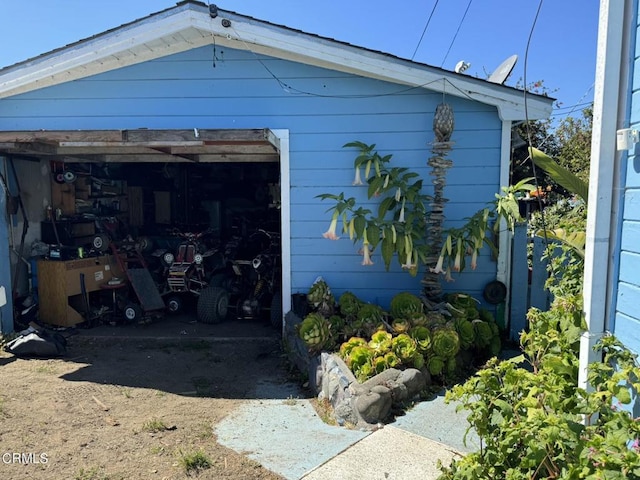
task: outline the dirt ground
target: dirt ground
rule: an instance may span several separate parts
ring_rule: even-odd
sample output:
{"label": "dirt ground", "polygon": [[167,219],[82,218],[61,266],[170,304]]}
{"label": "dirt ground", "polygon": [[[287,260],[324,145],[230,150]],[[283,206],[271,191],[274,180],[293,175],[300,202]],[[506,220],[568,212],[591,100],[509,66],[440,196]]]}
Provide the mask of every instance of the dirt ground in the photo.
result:
{"label": "dirt ground", "polygon": [[[34,479],[124,480],[133,479],[276,479],[283,478],[246,457],[217,443],[214,429],[217,423],[235,411],[242,403],[256,397],[255,387],[259,382],[285,385],[295,381],[282,352],[278,333],[270,327],[260,326],[250,332],[236,325],[204,326],[191,321],[174,323],[161,321],[158,328],[131,329],[105,326],[80,332],[69,339],[67,356],[57,359],[19,359],[4,351],[0,353],[0,479]],[[187,465],[197,464],[199,460],[209,460],[210,467],[187,472]]]}

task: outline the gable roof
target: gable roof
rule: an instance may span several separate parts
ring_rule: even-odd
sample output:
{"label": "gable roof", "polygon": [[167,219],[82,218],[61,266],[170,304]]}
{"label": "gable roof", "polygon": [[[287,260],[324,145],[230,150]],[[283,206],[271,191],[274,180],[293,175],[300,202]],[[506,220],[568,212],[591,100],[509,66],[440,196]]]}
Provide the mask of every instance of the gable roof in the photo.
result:
{"label": "gable roof", "polygon": [[[521,90],[497,84],[357,46],[246,16],[191,0],[179,2],[176,6],[0,70],[0,99],[11,96],[70,81],[215,43],[219,46],[243,50],[329,69],[413,87],[417,87],[466,98],[497,107],[500,117],[504,120],[523,120],[525,116],[525,97]],[[530,119],[546,118],[551,114],[553,98],[527,93],[527,112]]]}

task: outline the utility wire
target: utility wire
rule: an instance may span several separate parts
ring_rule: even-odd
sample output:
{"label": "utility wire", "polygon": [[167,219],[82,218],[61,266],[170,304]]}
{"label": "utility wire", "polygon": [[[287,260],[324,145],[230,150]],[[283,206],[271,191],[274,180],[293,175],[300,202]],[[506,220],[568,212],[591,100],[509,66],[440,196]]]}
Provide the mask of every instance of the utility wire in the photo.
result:
{"label": "utility wire", "polygon": [[[525,116],[525,124],[527,135],[527,149],[528,157],[531,163],[534,182],[536,189],[536,193],[539,193],[540,191],[536,166],[530,154],[531,153],[532,139],[528,113],[528,93],[526,89],[527,81],[528,57],[531,41],[544,0],[540,0],[537,8],[527,41],[524,58],[523,75],[523,80],[525,87],[523,91]],[[550,253],[550,248],[549,239],[547,233],[547,227],[541,195],[538,194],[536,197],[541,218],[542,228],[546,253]],[[553,262],[549,262],[549,266],[551,270],[551,275],[554,276]]]}
{"label": "utility wire", "polygon": [[434,14],[436,8],[440,0],[436,0],[429,16],[421,35],[419,40],[411,57],[411,60],[413,60],[421,44],[427,29],[429,25]]}
{"label": "utility wire", "polygon": [[473,1],[474,0],[469,0],[468,4],[461,20],[459,23],[458,27],[454,36],[450,44],[446,54],[442,62],[440,67],[442,67],[444,64],[448,56],[457,37],[463,23],[466,17],[471,5]]}

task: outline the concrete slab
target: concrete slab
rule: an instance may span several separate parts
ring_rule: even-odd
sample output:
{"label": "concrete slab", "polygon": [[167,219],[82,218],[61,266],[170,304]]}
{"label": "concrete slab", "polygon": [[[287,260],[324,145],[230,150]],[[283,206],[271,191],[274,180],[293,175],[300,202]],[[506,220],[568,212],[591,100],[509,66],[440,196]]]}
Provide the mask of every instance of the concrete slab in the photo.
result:
{"label": "concrete slab", "polygon": [[453,458],[459,454],[447,446],[415,434],[390,426],[386,426],[376,431],[357,443],[341,454],[304,476],[303,480],[331,480],[335,479],[348,480],[368,479],[373,480],[396,480],[419,479],[426,480],[437,479],[441,473],[437,465],[439,459],[445,466],[449,464]]}
{"label": "concrete slab", "polygon": [[[290,480],[297,480],[316,467],[323,464],[371,433],[330,426],[320,419],[308,399],[288,398],[284,399],[252,400],[243,405],[231,415],[219,423],[215,431],[219,443],[245,455],[261,464],[266,468]],[[260,391],[267,386],[262,385]]]}
{"label": "concrete slab", "polygon": [[466,443],[462,441],[469,424],[466,418],[469,412],[465,411],[456,412],[457,403],[445,404],[444,395],[439,395],[432,400],[422,401],[407,411],[404,415],[397,418],[393,424],[393,426],[450,446],[457,451],[465,453],[476,451],[480,449],[480,440],[476,433],[472,431],[467,434]]}

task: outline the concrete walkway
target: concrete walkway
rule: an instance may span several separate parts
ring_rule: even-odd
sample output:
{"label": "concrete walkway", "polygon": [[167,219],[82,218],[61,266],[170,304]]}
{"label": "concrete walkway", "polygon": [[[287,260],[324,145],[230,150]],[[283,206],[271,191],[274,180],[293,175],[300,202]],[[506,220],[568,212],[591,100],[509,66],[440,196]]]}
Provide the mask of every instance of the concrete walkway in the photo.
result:
{"label": "concrete walkway", "polygon": [[250,400],[216,427],[217,442],[245,455],[289,480],[358,479],[404,480],[418,478],[426,480],[438,478],[440,471],[437,466],[439,460],[446,465],[455,457],[479,448],[478,436],[470,435],[465,446],[462,441],[468,425],[465,412],[455,413],[455,405],[445,405],[443,396],[420,403],[394,422],[373,432],[354,430],[326,425],[318,416],[309,399],[294,398],[295,386],[291,386],[291,393],[287,394],[286,385],[258,385],[258,400]]}

